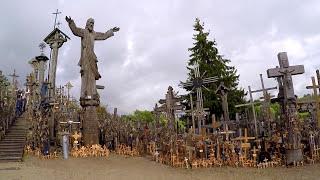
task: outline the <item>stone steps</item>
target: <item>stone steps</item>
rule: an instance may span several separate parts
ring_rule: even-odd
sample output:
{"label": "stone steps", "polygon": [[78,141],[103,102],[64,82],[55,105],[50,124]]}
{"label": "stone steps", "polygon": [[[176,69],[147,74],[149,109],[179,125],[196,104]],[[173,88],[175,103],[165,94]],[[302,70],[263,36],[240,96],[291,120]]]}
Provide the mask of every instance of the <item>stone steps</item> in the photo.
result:
{"label": "stone steps", "polygon": [[23,118],[20,118],[16,119],[15,124],[10,128],[8,132],[5,136],[0,142],[0,162],[13,162],[22,161],[23,151],[24,151],[24,147],[26,140],[26,136],[27,132],[25,124],[25,119]]}

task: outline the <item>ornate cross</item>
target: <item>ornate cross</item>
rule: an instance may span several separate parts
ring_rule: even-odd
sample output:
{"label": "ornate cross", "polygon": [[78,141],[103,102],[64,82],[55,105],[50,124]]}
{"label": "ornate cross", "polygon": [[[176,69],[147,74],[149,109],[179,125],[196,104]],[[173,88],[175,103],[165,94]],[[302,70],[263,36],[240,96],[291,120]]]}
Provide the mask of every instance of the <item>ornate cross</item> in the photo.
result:
{"label": "ornate cross", "polygon": [[[196,90],[197,96],[196,111],[197,111],[196,115],[199,126],[199,134],[201,134],[201,126],[204,125],[205,114],[204,112],[203,103],[202,88],[204,88],[208,90],[210,90],[204,86],[207,84],[213,83],[218,81],[218,77],[212,77],[204,78],[205,73],[204,73],[200,76],[199,64],[196,62],[194,66],[194,77],[192,81],[182,82],[180,82],[179,86],[185,88],[192,87],[192,92],[195,88]],[[195,125],[193,122],[193,124],[195,130]]]}

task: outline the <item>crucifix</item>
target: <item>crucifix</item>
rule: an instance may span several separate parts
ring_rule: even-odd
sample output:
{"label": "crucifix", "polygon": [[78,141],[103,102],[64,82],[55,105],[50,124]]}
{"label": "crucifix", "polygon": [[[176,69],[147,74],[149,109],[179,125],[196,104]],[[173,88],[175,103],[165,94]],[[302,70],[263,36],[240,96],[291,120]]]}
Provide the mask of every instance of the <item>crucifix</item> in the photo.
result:
{"label": "crucifix", "polygon": [[319,104],[319,100],[318,95],[317,88],[320,88],[320,87],[319,83],[317,86],[315,79],[316,78],[312,76],[311,78],[312,80],[312,85],[310,86],[306,86],[307,89],[312,89],[313,91],[313,96],[315,100],[315,109],[314,109],[316,114],[316,118],[315,120],[317,123],[317,127],[320,128],[320,117]]}
{"label": "crucifix", "polygon": [[298,75],[304,73],[304,66],[302,65],[290,66],[286,52],[281,52],[277,54],[280,67],[273,68],[267,70],[268,78],[277,78],[279,86],[279,90],[278,99],[281,105],[283,117],[282,119],[286,122],[286,127],[288,131],[289,135],[287,144],[288,144],[286,153],[287,159],[287,164],[300,161],[303,159],[303,156],[301,148],[301,133],[298,127],[298,123],[299,123],[297,115],[296,102],[296,97],[294,91],[292,79],[292,75]]}
{"label": "crucifix", "polygon": [[228,103],[227,98],[227,94],[229,90],[230,92],[229,88],[225,87],[223,82],[221,82],[217,89],[215,93],[220,95],[220,96],[222,103],[223,117],[225,122],[226,122],[230,121],[229,116]]}
{"label": "crucifix", "polygon": [[[192,87],[191,91],[194,91],[192,90],[196,89],[196,95],[197,99],[196,108],[196,115],[199,126],[198,125],[199,133],[200,135],[201,133],[201,126],[205,125],[204,124],[205,118],[205,114],[203,106],[203,100],[202,91],[202,87],[208,90],[210,90],[204,86],[207,84],[213,83],[218,81],[218,77],[210,77],[204,78],[205,73],[204,73],[200,76],[199,64],[196,61],[194,68],[194,77],[192,81],[182,82],[178,85],[184,88],[188,88]],[[195,124],[193,121],[193,127],[195,130]]]}

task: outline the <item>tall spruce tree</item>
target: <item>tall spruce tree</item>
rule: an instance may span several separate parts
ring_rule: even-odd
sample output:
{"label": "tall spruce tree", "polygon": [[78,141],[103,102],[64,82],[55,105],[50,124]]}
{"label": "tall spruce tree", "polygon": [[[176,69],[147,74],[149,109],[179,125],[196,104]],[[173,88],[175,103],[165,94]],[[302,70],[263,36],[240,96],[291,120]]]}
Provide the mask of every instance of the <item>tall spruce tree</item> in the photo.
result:
{"label": "tall spruce tree", "polygon": [[[203,97],[204,107],[210,109],[210,114],[215,114],[217,118],[220,118],[223,113],[221,104],[221,100],[219,96],[215,92],[220,83],[223,82],[225,86],[231,90],[228,93],[228,104],[230,116],[230,119],[234,119],[236,111],[235,105],[242,103],[246,103],[244,98],[245,94],[243,88],[238,88],[239,76],[234,66],[227,65],[230,63],[230,60],[226,59],[218,53],[217,45],[215,40],[212,41],[208,39],[209,33],[204,31],[204,23],[201,23],[197,17],[194,26],[194,31],[196,32],[193,36],[194,42],[194,46],[188,49],[191,53],[187,68],[189,70],[188,77],[189,81],[194,79],[194,74],[193,67],[197,61],[199,65],[200,75],[206,72],[203,78],[215,76],[219,77],[219,82],[209,84],[205,86],[211,91],[203,89]],[[192,95],[194,100],[196,100],[196,91],[191,91]],[[191,88],[186,88],[187,92],[191,90]]]}

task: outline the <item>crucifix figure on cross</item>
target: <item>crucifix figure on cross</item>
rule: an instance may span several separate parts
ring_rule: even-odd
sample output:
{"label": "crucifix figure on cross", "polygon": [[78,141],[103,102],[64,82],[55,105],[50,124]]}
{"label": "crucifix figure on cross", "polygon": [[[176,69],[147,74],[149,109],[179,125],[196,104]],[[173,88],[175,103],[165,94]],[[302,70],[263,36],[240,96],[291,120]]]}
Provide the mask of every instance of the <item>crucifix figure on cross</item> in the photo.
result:
{"label": "crucifix figure on cross", "polygon": [[301,133],[298,125],[299,121],[297,116],[297,112],[296,105],[297,107],[296,97],[294,91],[292,79],[292,75],[298,75],[304,73],[304,66],[302,65],[290,66],[286,52],[282,52],[278,54],[278,59],[280,67],[273,68],[267,70],[268,78],[277,78],[279,86],[278,102],[280,103],[283,116],[282,119],[286,124],[286,128],[289,134],[289,137],[287,142],[286,158],[287,164],[303,160],[303,156],[301,148]]}

